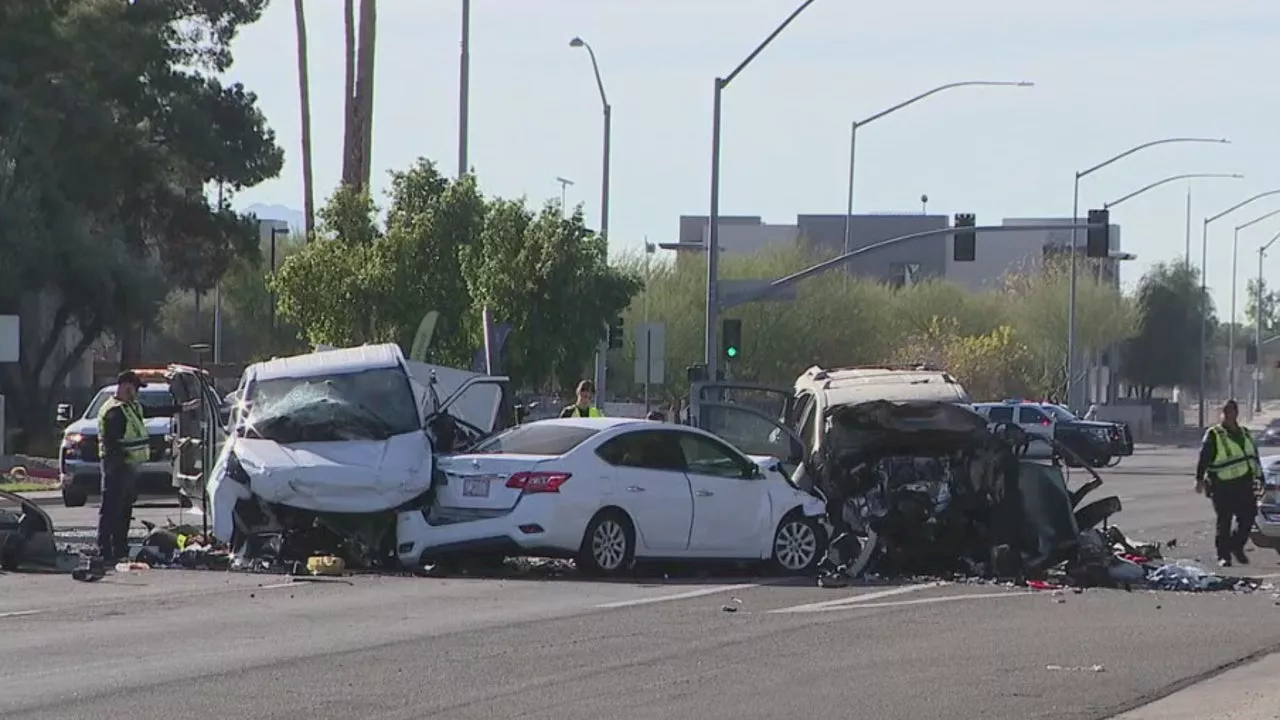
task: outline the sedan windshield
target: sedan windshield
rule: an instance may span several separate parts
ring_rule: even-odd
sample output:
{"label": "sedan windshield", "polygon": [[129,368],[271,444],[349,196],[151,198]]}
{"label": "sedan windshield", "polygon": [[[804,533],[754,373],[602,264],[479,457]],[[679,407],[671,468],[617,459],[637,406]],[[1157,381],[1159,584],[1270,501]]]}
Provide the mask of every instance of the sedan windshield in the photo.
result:
{"label": "sedan windshield", "polygon": [[237,432],[243,436],[273,440],[280,443],[371,440],[382,440],[421,429],[415,398],[406,373],[401,368],[382,368],[356,372],[299,378],[283,378],[254,382],[248,388],[243,402],[248,408],[247,418]]}
{"label": "sedan windshield", "polygon": [[521,425],[490,437],[471,450],[471,454],[517,454],[555,456],[563,455],[598,433],[600,429],[569,425],[532,423],[525,425]]}

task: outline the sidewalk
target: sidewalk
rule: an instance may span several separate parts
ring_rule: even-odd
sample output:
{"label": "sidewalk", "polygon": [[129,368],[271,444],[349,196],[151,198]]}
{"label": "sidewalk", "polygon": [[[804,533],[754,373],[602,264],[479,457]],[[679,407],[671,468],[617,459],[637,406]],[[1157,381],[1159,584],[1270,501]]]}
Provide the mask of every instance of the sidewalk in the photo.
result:
{"label": "sidewalk", "polygon": [[1280,654],[1274,654],[1191,686],[1152,703],[1115,717],[1111,720],[1273,720],[1280,716],[1280,686],[1276,683],[1280,673]]}

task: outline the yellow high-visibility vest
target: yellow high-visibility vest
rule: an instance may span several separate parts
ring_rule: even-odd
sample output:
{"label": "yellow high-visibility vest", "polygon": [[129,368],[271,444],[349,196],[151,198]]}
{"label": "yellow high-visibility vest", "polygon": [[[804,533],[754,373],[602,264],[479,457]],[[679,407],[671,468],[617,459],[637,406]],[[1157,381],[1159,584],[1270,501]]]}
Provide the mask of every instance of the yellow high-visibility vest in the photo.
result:
{"label": "yellow high-visibility vest", "polygon": [[1243,445],[1236,442],[1221,424],[1217,424],[1209,429],[1214,440],[1216,449],[1214,462],[1207,469],[1219,481],[1231,481],[1254,478],[1261,474],[1255,460],[1256,449],[1247,429],[1242,432]]}
{"label": "yellow high-visibility vest", "polygon": [[98,437],[100,458],[103,451],[102,439],[105,434],[105,417],[112,408],[120,407],[125,418],[125,431],[121,443],[124,449],[126,462],[130,465],[137,465],[148,461],[150,456],[149,439],[141,406],[135,402],[125,402],[113,396],[104,403],[98,414]]}

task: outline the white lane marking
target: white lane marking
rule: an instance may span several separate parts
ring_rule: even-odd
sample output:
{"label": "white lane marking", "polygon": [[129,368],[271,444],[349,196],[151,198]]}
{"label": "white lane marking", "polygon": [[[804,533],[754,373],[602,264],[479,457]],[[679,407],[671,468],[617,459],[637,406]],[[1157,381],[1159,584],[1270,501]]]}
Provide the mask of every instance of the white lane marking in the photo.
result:
{"label": "white lane marking", "polygon": [[911,606],[970,600],[1022,597],[1034,597],[1042,593],[1009,591],[1005,592],[956,595],[875,603],[850,604],[818,608],[804,609],[789,608],[771,611],[775,613],[805,613],[826,612],[848,610],[859,610],[871,608],[885,608]]}
{"label": "white lane marking", "polygon": [[740,591],[762,586],[763,582],[712,586],[675,594],[611,602],[594,606],[599,609],[614,609],[695,598],[737,590]]}
{"label": "white lane marking", "polygon": [[37,609],[35,610],[13,611],[0,613],[0,619],[14,617],[19,617],[35,615],[46,611]]}
{"label": "white lane marking", "polygon": [[939,581],[927,583],[900,587],[826,601],[783,608],[768,611],[774,613],[814,612],[828,609],[836,609],[880,599],[944,586],[949,583]]}

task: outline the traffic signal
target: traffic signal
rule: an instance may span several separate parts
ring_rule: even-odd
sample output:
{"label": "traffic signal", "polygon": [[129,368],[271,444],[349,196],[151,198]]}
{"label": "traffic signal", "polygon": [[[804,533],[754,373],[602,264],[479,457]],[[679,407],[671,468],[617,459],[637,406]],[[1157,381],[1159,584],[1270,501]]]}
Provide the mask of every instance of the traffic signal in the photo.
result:
{"label": "traffic signal", "polygon": [[722,345],[724,357],[729,360],[735,360],[739,358],[741,351],[741,331],[742,325],[741,320],[737,319],[726,318],[722,322]]}
{"label": "traffic signal", "polygon": [[[971,231],[956,232],[954,235],[953,260],[957,262],[973,262],[976,258],[976,232]],[[976,224],[975,215],[971,213],[963,213],[954,215],[954,228],[973,228]]]}
{"label": "traffic signal", "polygon": [[[1088,215],[1088,223],[1092,226],[1087,229],[1086,258],[1108,258],[1110,253],[1109,234],[1109,210],[1089,210]],[[1097,225],[1101,227],[1091,227]]]}
{"label": "traffic signal", "polygon": [[1246,365],[1257,366],[1258,362],[1258,355],[1257,346],[1251,342],[1246,345],[1245,352],[1245,357]]}
{"label": "traffic signal", "polygon": [[620,349],[624,346],[623,337],[623,318],[617,317],[609,324],[608,337],[608,349]]}

